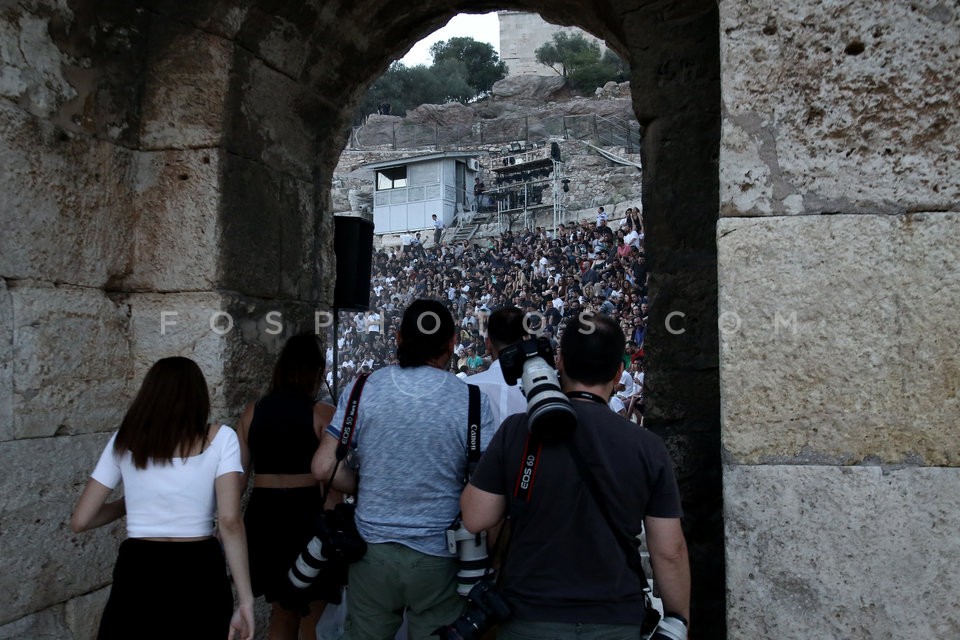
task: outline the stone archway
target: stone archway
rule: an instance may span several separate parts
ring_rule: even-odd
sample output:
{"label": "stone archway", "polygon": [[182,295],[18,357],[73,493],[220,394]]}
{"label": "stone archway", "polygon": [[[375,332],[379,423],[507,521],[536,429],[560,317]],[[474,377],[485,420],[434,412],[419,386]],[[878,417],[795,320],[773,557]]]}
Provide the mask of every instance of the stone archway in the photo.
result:
{"label": "stone archway", "polygon": [[[14,596],[0,608],[0,624],[29,635],[43,629],[85,638],[101,604],[119,528],[71,537],[62,523],[97,451],[124,408],[115,399],[127,396],[150,361],[172,352],[191,354],[201,363],[215,393],[215,412],[228,422],[254,389],[279,340],[267,314],[280,311],[286,331],[313,322],[313,312],[332,301],[332,223],[329,187],[355,102],[366,86],[408,47],[459,11],[489,11],[491,3],[427,1],[410,7],[370,0],[337,3],[257,0],[147,1],[140,3],[40,2],[12,8],[1,18],[5,66],[17,72],[0,99],[5,213],[14,221],[2,242],[0,316],[4,333],[0,448],[14,457],[23,486],[4,488],[23,499],[4,512],[3,557],[22,557],[0,581]],[[499,2],[496,7],[539,12],[552,21],[579,26],[603,38],[631,62],[635,110],[644,128],[644,203],[650,231],[653,310],[650,426],[667,438],[680,466],[694,570],[694,614],[705,636],[724,637],[724,593],[720,482],[716,245],[720,116],[718,11],[715,1],[697,0],[666,5],[543,1]],[[686,314],[683,334],[665,332],[663,319],[675,307]],[[33,458],[54,461],[52,474],[31,467]]]}
{"label": "stone archway", "polygon": [[[72,537],[65,517],[144,366],[162,354],[187,353],[199,361],[213,388],[216,417],[231,422],[279,340],[266,313],[279,310],[289,330],[332,302],[330,178],[346,133],[351,103],[390,61],[457,11],[530,10],[599,35],[631,62],[635,110],[644,128],[644,184],[655,298],[650,377],[656,384],[650,425],[667,438],[681,468],[694,564],[694,618],[701,638],[724,636],[724,593],[731,636],[884,637],[903,627],[934,638],[958,636],[960,472],[957,337],[960,333],[960,181],[960,14],[953,3],[930,0],[896,3],[746,1],[427,0],[414,6],[383,0],[143,0],[139,2],[31,0],[7,5],[0,17],[0,458],[7,463],[0,477],[1,636],[91,638],[122,526]],[[742,319],[742,330],[717,333],[718,319]],[[671,334],[662,321],[675,310],[682,320]],[[726,545],[721,531],[721,437]]]}

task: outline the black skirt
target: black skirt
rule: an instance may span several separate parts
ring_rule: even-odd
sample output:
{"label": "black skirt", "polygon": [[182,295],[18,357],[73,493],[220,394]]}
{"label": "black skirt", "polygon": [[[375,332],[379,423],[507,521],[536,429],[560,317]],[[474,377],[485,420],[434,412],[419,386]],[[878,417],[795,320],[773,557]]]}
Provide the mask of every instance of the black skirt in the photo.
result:
{"label": "black skirt", "polygon": [[220,543],[214,537],[200,541],[186,542],[168,542],[128,539],[121,544],[113,576],[113,584],[99,627],[98,640],[141,638],[146,639],[186,638],[200,640],[225,639],[228,635],[234,600]]}
{"label": "black skirt", "polygon": [[[316,522],[323,510],[321,490],[318,486],[284,489],[254,488],[244,515],[249,553],[252,588],[255,596],[264,595],[266,602],[277,602],[287,607],[291,598],[302,603],[330,599],[331,594],[326,594],[321,583],[303,593],[293,590],[287,577],[288,572],[316,532]],[[288,608],[300,608],[290,604]]]}

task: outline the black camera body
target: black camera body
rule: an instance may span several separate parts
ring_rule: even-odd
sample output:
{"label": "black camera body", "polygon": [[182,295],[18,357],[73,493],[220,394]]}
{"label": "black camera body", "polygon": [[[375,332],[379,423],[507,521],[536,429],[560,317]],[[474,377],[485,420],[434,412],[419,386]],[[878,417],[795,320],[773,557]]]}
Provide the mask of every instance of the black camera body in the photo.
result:
{"label": "black camera body", "polygon": [[290,588],[280,603],[284,608],[293,609],[302,608],[305,603],[315,599],[338,603],[340,599],[340,588],[346,584],[348,565],[362,558],[366,551],[367,546],[357,530],[354,517],[355,504],[339,503],[334,508],[325,510],[317,519],[315,535],[300,554],[288,572],[288,581]]}
{"label": "black camera body", "polygon": [[504,379],[508,385],[514,386],[522,378],[524,365],[527,360],[534,357],[539,357],[552,364],[554,358],[554,352],[548,339],[543,337],[524,339],[506,347],[498,354]]}
{"label": "black camera body", "polygon": [[527,401],[528,424],[531,434],[545,442],[555,442],[569,436],[576,427],[577,419],[569,400],[561,389],[558,377],[553,365],[554,354],[548,338],[542,337],[525,339],[504,348],[499,355],[503,376],[506,383],[512,386],[519,380],[521,390]]}
{"label": "black camera body", "polygon": [[511,614],[511,609],[503,597],[496,589],[494,584],[488,580],[481,580],[475,584],[468,594],[468,605],[466,610],[459,618],[449,625],[439,628],[431,635],[437,635],[443,640],[476,640],[482,636],[495,625],[508,619]]}

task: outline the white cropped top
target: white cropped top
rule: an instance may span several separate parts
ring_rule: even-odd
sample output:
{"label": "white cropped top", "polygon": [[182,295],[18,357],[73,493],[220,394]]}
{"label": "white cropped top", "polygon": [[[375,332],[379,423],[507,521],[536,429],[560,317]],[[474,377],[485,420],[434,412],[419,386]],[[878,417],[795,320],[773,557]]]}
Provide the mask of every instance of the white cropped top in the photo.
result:
{"label": "white cropped top", "polygon": [[213,517],[216,505],[214,482],[217,477],[230,472],[242,473],[242,469],[238,437],[233,429],[224,424],[219,430],[208,447],[200,454],[185,458],[174,458],[171,464],[155,464],[151,461],[144,470],[135,468],[130,451],[117,456],[114,452],[115,432],[108,442],[92,475],[93,479],[113,490],[122,479],[124,487],[128,538],[158,537],[199,537],[212,535],[214,531]]}

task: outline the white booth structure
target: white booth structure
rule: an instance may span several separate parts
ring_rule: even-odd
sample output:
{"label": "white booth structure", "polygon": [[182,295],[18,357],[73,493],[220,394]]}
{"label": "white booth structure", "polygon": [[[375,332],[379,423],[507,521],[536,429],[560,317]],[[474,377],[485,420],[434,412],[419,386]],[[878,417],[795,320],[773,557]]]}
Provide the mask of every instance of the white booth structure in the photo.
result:
{"label": "white booth structure", "polygon": [[452,226],[457,213],[469,210],[473,199],[474,178],[479,176],[480,166],[476,153],[458,152],[440,152],[418,156],[367,164],[363,167],[374,171],[374,194],[373,203],[374,233],[381,234],[433,229],[432,215],[436,214],[447,227]]}

